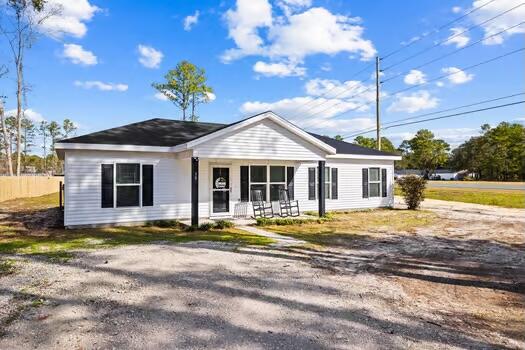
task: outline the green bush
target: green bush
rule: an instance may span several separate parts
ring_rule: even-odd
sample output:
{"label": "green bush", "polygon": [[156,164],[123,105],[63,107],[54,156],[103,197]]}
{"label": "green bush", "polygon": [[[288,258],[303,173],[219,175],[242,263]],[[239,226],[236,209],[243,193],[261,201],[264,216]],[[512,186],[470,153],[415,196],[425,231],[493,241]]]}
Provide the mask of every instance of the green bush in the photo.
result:
{"label": "green bush", "polygon": [[199,230],[202,231],[208,231],[214,228],[214,224],[210,222],[211,223],[204,223],[199,226]]}
{"label": "green bush", "polygon": [[403,197],[408,209],[415,210],[419,208],[421,203],[424,199],[424,192],[426,185],[426,180],[416,175],[408,175],[397,179],[397,183],[401,190]]}
{"label": "green bush", "polygon": [[215,228],[217,229],[221,229],[230,228],[234,227],[234,223],[230,221],[226,220],[217,220],[215,223]]}
{"label": "green bush", "polygon": [[145,226],[152,227],[150,226],[154,226],[164,228],[177,228],[181,226],[181,223],[177,220],[157,220],[155,221],[147,222]]}

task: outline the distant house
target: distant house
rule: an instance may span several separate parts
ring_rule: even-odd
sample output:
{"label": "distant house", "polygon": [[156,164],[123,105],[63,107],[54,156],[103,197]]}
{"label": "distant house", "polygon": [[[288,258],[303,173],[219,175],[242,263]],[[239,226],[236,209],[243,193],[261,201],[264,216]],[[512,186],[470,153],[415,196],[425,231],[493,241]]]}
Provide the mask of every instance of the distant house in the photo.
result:
{"label": "distant house", "polygon": [[191,218],[194,225],[201,218],[225,218],[251,215],[252,194],[256,189],[268,203],[278,201],[280,190],[287,189],[291,197],[298,201],[301,211],[359,208],[373,208],[393,205],[394,160],[399,160],[400,156],[306,132],[272,112],[265,112],[231,124],[188,122],[165,119],[152,119],[57,142],[55,149],[65,165],[65,211],[64,218],[66,227],[74,227],[107,224],[137,223],[154,220]]}
{"label": "distant house", "polygon": [[396,169],[394,174],[394,178],[397,179],[408,175],[412,175],[423,176],[423,171],[416,169]]}
{"label": "distant house", "polygon": [[456,171],[449,169],[444,168],[440,168],[435,170],[433,174],[430,177],[430,179],[435,180],[460,180],[464,178],[464,177],[468,175],[468,171],[466,170]]}

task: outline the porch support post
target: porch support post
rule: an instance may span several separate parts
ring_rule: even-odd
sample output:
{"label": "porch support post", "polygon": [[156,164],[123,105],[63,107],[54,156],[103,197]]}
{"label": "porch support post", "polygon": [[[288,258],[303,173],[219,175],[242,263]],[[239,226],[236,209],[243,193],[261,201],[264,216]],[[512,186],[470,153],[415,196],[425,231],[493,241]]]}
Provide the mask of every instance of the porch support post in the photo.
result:
{"label": "porch support post", "polygon": [[318,166],[318,213],[319,217],[321,217],[325,216],[326,211],[325,210],[325,161],[319,161]]}
{"label": "porch support post", "polygon": [[199,202],[198,195],[198,182],[199,178],[198,174],[199,170],[199,157],[192,157],[191,160],[191,225],[196,228],[199,224],[198,220],[199,216],[198,209]]}

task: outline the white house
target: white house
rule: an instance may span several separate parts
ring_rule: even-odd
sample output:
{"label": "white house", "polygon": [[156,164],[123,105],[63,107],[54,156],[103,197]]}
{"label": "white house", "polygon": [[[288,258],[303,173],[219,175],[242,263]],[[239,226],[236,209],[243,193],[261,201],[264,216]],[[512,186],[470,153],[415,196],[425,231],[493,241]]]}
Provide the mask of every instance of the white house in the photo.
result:
{"label": "white house", "polygon": [[394,160],[400,160],[399,156],[306,132],[272,112],[265,112],[229,125],[160,119],[153,119],[64,140],[57,143],[55,149],[65,165],[65,202],[64,223],[66,227],[134,223],[156,220],[192,218],[192,223],[197,224],[199,218],[214,218],[251,216],[252,211],[250,203],[252,190],[260,190],[267,201],[277,201],[280,189],[288,189],[291,197],[299,201],[300,211],[317,210],[322,214],[326,210],[393,206]]}

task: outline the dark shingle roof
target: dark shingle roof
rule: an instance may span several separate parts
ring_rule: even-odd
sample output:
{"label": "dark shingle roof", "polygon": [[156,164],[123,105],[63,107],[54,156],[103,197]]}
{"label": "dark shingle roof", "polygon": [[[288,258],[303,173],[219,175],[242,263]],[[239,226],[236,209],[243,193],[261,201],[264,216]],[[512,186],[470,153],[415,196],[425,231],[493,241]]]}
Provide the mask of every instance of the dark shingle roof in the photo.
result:
{"label": "dark shingle roof", "polygon": [[337,140],[329,137],[311,133],[309,133],[313,136],[324,142],[329,145],[335,148],[338,154],[356,154],[360,155],[381,156],[397,156],[397,154],[381,151],[374,149],[360,146],[355,144]]}
{"label": "dark shingle roof", "polygon": [[[109,129],[59,141],[61,143],[75,143],[98,144],[154,146],[159,146],[170,147],[185,143],[218,130],[237,123],[229,124],[207,123],[156,118],[148,120]],[[310,133],[314,137],[335,148],[338,154],[379,155],[396,155],[391,153],[376,150],[359,146],[354,144],[336,140],[326,136]]]}
{"label": "dark shingle roof", "polygon": [[185,143],[191,140],[212,132],[216,131],[228,125],[225,124],[194,122],[156,118],[148,120],[109,129],[81,136],[71,138],[59,141],[62,143],[78,143],[124,145],[159,146],[170,147]]}

